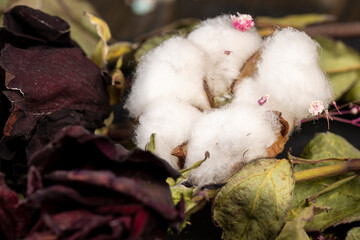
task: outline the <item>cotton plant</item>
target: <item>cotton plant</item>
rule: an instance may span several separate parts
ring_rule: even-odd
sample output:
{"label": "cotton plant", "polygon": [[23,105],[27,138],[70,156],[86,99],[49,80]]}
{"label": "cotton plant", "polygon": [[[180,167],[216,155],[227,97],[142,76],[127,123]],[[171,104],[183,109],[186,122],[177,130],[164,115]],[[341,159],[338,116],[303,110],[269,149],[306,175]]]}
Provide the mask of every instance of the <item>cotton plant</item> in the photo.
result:
{"label": "cotton plant", "polygon": [[[186,37],[178,36],[169,39],[143,57],[136,71],[133,87],[125,105],[131,116],[139,120],[134,132],[134,140],[138,147],[144,149],[152,133],[156,133],[155,138],[156,143],[155,154],[166,160],[176,169],[187,168],[204,158],[204,152],[209,152],[209,158],[190,173],[188,182],[200,186],[222,182],[234,171],[257,158],[274,157],[283,150],[285,144],[292,131],[301,124],[301,120],[325,112],[332,100],[332,90],[325,75],[320,69],[318,63],[318,45],[304,33],[290,28],[279,30],[264,40],[258,35],[250,15],[238,13],[236,16],[224,15],[203,21],[197,28]],[[224,99],[223,104],[216,104],[219,99]]]}

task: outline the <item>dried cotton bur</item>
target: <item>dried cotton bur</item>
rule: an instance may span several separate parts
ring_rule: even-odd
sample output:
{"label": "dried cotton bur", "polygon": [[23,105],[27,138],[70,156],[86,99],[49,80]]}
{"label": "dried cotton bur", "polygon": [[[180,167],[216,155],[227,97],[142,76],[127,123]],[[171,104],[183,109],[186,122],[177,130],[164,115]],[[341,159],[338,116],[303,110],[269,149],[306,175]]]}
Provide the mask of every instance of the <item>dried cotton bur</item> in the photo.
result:
{"label": "dried cotton bur", "polygon": [[[263,41],[257,33],[250,16],[238,14],[237,16],[224,15],[204,21],[186,37],[178,36],[167,40],[144,57],[137,68],[134,85],[125,105],[132,117],[139,117],[139,122],[135,130],[135,141],[138,147],[143,148],[149,141],[151,133],[156,133],[156,146],[155,153],[166,160],[175,168],[189,167],[203,159],[205,152],[209,152],[211,156],[190,174],[189,179],[193,184],[201,186],[221,182],[234,171],[245,164],[259,158],[274,157],[282,151],[287,140],[294,128],[300,125],[302,119],[321,113],[318,109],[326,110],[332,100],[332,90],[325,75],[320,69],[318,63],[318,45],[304,33],[290,28],[279,30]],[[225,99],[226,104],[218,108],[216,99]],[[314,102],[323,104],[314,111]]]}

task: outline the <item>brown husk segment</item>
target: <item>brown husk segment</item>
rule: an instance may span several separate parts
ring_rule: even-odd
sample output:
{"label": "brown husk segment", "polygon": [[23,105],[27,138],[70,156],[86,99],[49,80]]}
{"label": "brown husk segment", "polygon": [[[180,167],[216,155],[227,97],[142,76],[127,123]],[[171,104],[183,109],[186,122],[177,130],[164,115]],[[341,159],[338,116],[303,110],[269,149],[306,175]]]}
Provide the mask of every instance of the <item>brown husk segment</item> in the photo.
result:
{"label": "brown husk segment", "polygon": [[277,139],[271,146],[267,148],[267,153],[269,158],[275,157],[276,156],[283,151],[285,145],[288,139],[289,129],[289,125],[287,121],[281,116],[281,113],[277,112],[275,113],[277,113],[279,117],[279,121],[281,125],[281,127],[280,131],[277,135]]}
{"label": "brown husk segment", "polygon": [[174,148],[171,154],[174,156],[178,157],[178,161],[177,164],[180,170],[184,168],[185,161],[187,154],[187,142],[184,143]]}
{"label": "brown husk segment", "polygon": [[239,77],[234,81],[230,87],[230,92],[233,93],[235,88],[244,78],[251,77],[257,72],[257,63],[261,56],[261,51],[259,50],[253,54],[246,62],[242,68],[241,68]]}

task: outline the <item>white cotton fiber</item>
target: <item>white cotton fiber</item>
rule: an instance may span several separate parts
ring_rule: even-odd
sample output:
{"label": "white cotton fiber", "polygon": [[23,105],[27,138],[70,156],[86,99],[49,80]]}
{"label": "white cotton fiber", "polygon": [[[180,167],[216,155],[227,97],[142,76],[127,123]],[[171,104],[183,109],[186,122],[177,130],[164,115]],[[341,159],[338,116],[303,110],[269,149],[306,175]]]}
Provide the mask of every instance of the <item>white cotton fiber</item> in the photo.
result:
{"label": "white cotton fiber", "polygon": [[[280,107],[285,104],[278,101],[279,100],[270,93],[268,89],[265,89],[263,85],[259,82],[258,76],[253,76],[255,77],[249,78],[251,77],[243,79],[241,83],[237,85],[234,91],[234,96],[232,102],[228,108],[236,107],[240,105],[246,104],[255,108],[257,108],[263,111],[276,111],[281,112],[281,116],[288,122],[289,126],[289,135],[295,126],[294,124],[295,118],[296,113],[294,113],[293,109],[288,109],[284,111],[284,109]],[[266,103],[260,106],[257,101],[266,95],[270,95],[270,96]]]}
{"label": "white cotton fiber", "polygon": [[247,163],[252,160],[262,157],[267,157],[267,153],[266,149],[274,143],[280,128],[280,123],[274,121],[275,117],[270,117],[271,113],[267,113],[256,108],[250,107],[245,104],[232,108],[225,108],[213,111],[202,117],[193,128],[190,140],[188,144],[188,152],[185,164],[185,167],[189,167],[198,161],[202,160],[206,151],[210,152],[210,157],[198,168],[191,172],[191,180],[198,185],[203,185],[222,182],[226,177],[234,171],[236,166]]}
{"label": "white cotton fiber", "polygon": [[202,109],[206,109],[210,108],[206,95],[203,89],[204,65],[204,56],[203,52],[188,40],[181,37],[173,37],[162,44],[146,55],[139,64],[136,71],[135,80],[133,84],[132,89],[125,106],[129,111],[132,117],[136,117],[146,110],[147,105],[159,99],[166,101],[170,99],[176,99],[181,102],[185,102]]}
{"label": "white cotton fiber", "polygon": [[156,155],[168,161],[173,168],[178,169],[177,162],[177,157],[171,155],[172,150],[176,147],[186,142],[190,137],[190,133],[194,125],[203,114],[196,108],[186,104],[175,100],[165,101],[161,100],[150,103],[145,112],[140,115],[139,120],[139,124],[135,130],[135,140],[136,144],[139,148],[144,149],[146,145],[150,140],[151,133],[156,133],[155,140],[156,147],[155,150]]}
{"label": "white cotton fiber", "polygon": [[[213,19],[209,19],[201,23],[198,28],[189,34],[188,39],[195,44],[205,52],[206,62],[206,78],[211,91],[214,96],[218,96],[227,91],[233,81],[238,77],[240,69],[249,57],[257,51],[261,43],[261,38],[254,28],[245,32],[241,32],[233,27],[230,15],[223,15]],[[227,54],[224,53],[228,50]]]}
{"label": "white cotton fiber", "polygon": [[309,106],[315,100],[321,100],[325,105],[325,109],[332,100],[332,90],[325,75],[321,70],[318,64],[318,55],[317,51],[318,45],[308,36],[305,33],[289,28],[277,32],[266,40],[262,48],[261,58],[258,63],[258,78],[259,84],[263,87],[265,92],[270,94],[271,98],[268,103],[268,107],[281,112],[285,115],[289,116],[293,115],[296,123],[309,116]]}

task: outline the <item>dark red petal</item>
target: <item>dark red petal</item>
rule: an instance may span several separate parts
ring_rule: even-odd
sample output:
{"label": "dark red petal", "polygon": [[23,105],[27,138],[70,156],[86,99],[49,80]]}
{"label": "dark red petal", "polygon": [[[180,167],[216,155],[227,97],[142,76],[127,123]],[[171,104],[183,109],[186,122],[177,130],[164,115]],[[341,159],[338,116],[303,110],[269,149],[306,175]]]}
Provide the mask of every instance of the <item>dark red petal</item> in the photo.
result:
{"label": "dark red petal", "polygon": [[0,65],[6,72],[5,87],[9,90],[3,91],[12,105],[11,114],[7,120],[3,130],[5,137],[11,138],[18,137],[25,141],[32,139],[26,150],[29,156],[35,151],[47,143],[56,132],[66,125],[82,125],[89,129],[94,129],[103,125],[103,121],[110,112],[109,100],[101,74],[100,69],[82,54],[81,50],[76,48],[48,49],[38,49],[24,50],[7,45],[1,52]]}
{"label": "dark red petal", "polygon": [[55,16],[51,16],[38,10],[29,7],[23,6],[15,6],[9,11],[4,13],[4,17],[3,24],[7,30],[17,35],[30,38],[39,39],[47,43],[52,43],[65,46],[72,46],[72,42],[70,38],[70,28],[69,24],[60,18]]}
{"label": "dark red petal", "polygon": [[120,167],[118,159],[129,152],[126,149],[118,147],[107,138],[103,136],[94,135],[82,127],[80,126],[70,126],[64,128],[54,136],[50,143],[32,155],[28,163],[35,166],[44,174],[50,172],[56,169],[60,170],[61,169],[65,170],[82,168],[89,169],[115,169]]}
{"label": "dark red petal", "polygon": [[111,171],[102,171],[80,170],[78,171],[55,171],[45,176],[45,180],[50,180],[56,182],[74,182],[101,187],[123,194],[130,197],[153,209],[164,218],[171,221],[178,218],[179,212],[174,208],[170,191],[168,185],[162,185],[155,183],[138,181],[125,177],[116,177]]}
{"label": "dark red petal", "polygon": [[36,167],[32,166],[29,169],[27,183],[27,196],[31,196],[30,195],[38,190],[42,189],[43,187],[41,176],[39,171]]}
{"label": "dark red petal", "polygon": [[136,240],[139,236],[140,237],[143,232],[143,231],[146,226],[148,219],[149,213],[144,209],[140,209],[136,214],[134,220],[133,227],[131,231],[131,234],[130,239]]}
{"label": "dark red petal", "polygon": [[20,203],[17,193],[7,187],[5,181],[4,174],[0,173],[0,235],[2,234],[6,236],[9,240],[17,239],[27,233],[28,226],[29,227],[31,215],[30,214],[30,210]]}

